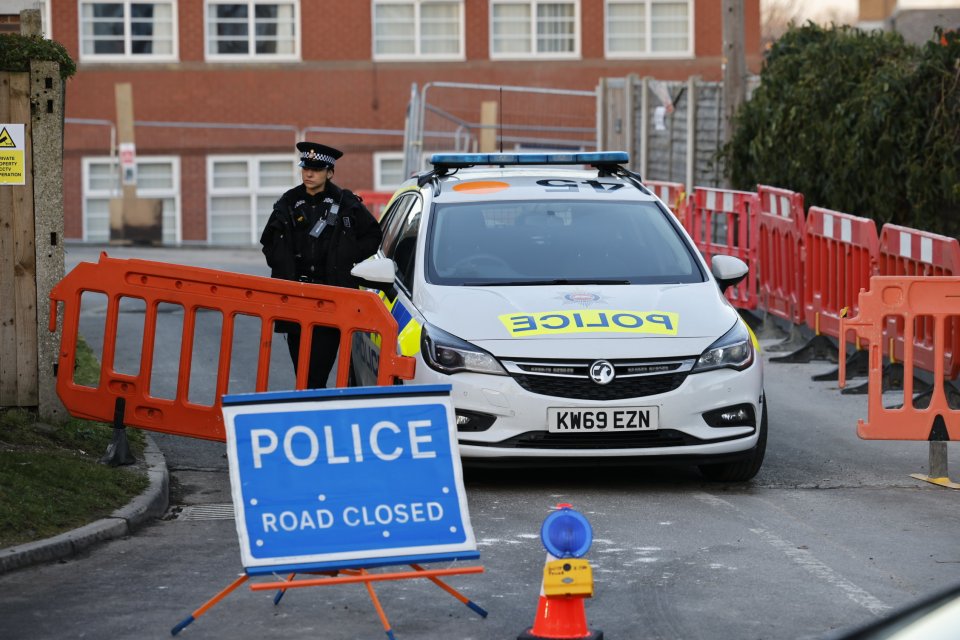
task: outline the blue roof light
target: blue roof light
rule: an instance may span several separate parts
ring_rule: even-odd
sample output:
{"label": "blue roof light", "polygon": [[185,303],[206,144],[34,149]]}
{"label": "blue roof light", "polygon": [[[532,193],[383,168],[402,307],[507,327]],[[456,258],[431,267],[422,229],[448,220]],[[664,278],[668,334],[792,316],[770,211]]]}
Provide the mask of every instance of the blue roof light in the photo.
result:
{"label": "blue roof light", "polygon": [[620,165],[629,163],[629,153],[620,151],[613,152],[565,153],[498,153],[492,154],[476,153],[434,154],[430,161],[435,167],[458,168],[486,165],[505,166],[534,165]]}

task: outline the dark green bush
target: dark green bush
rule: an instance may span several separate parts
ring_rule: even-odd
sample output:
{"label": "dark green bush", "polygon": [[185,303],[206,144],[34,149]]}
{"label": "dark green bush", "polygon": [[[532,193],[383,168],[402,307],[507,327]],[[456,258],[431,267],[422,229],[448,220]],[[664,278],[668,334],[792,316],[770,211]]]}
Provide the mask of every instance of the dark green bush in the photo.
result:
{"label": "dark green bush", "polygon": [[729,177],[736,188],[753,190],[758,182],[803,192],[807,206],[817,205],[873,219],[954,236],[960,234],[960,37],[955,33],[937,36],[921,48],[908,44],[896,33],[866,32],[846,26],[824,28],[811,23],[790,29],[769,51],[761,75],[761,85],[738,114],[734,138],[724,151]]}
{"label": "dark green bush", "polygon": [[63,46],[59,43],[36,35],[30,36],[15,34],[0,34],[0,70],[19,72],[29,71],[29,63],[31,59],[57,62],[60,66],[60,76],[64,79],[76,74],[76,65]]}

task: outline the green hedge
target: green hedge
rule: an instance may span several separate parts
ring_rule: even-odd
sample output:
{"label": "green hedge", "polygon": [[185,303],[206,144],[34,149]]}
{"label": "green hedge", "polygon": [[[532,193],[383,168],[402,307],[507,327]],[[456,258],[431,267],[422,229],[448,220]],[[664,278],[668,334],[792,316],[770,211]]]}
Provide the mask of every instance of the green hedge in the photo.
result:
{"label": "green hedge", "polygon": [[888,222],[952,236],[960,235],[960,34],[940,32],[922,48],[905,43],[899,33],[866,32],[847,26],[822,27],[810,23],[790,29],[770,50],[763,65],[760,87],[738,113],[734,137],[723,153],[729,176],[735,188],[754,190],[758,182],[803,192],[807,206],[821,206],[876,220],[880,224]]}
{"label": "green hedge", "polygon": [[7,71],[20,72],[29,71],[29,60],[53,61],[60,64],[60,76],[64,79],[76,74],[76,65],[65,49],[60,43],[37,36],[28,36],[17,34],[0,34],[0,71]]}

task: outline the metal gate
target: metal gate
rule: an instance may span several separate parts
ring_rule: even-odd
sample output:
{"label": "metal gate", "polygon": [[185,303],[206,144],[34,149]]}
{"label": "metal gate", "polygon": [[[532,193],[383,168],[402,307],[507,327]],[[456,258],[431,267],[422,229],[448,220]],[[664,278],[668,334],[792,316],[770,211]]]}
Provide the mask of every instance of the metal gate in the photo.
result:
{"label": "metal gate", "polygon": [[418,90],[416,83],[412,86],[405,130],[405,152],[403,174],[410,175],[425,168],[430,155],[437,152],[472,151],[566,150],[571,151],[592,150],[597,148],[598,115],[598,91],[440,82],[430,82]]}

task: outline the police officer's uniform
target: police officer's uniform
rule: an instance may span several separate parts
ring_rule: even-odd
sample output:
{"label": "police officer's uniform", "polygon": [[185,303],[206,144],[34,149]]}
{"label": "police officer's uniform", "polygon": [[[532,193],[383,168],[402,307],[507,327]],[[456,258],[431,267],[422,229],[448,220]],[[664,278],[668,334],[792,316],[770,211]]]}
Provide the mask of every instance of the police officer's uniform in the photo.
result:
{"label": "police officer's uniform", "polygon": [[[358,196],[337,186],[328,180],[322,192],[310,195],[303,183],[288,191],[276,202],[260,240],[272,277],[309,283],[357,288],[360,282],[349,273],[352,267],[375,253],[380,244],[381,234],[378,222],[366,208]],[[327,378],[337,355],[339,344],[339,330],[331,327],[314,327],[307,388],[325,388]],[[333,169],[336,160],[343,155],[339,150],[318,143],[302,142],[297,144],[303,168],[319,170]],[[274,330],[287,334],[288,347],[295,369],[298,361],[300,334],[300,325],[291,322],[279,321]]]}

